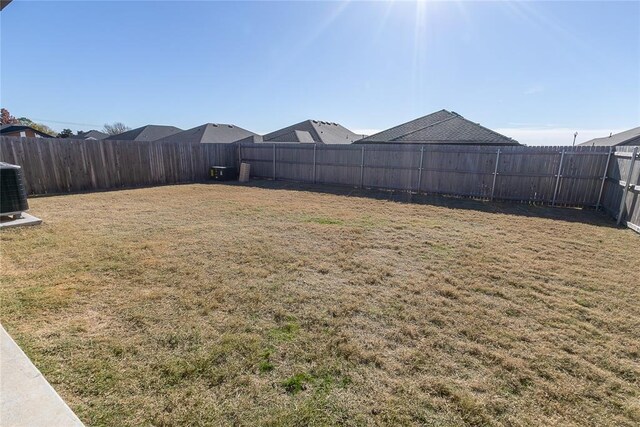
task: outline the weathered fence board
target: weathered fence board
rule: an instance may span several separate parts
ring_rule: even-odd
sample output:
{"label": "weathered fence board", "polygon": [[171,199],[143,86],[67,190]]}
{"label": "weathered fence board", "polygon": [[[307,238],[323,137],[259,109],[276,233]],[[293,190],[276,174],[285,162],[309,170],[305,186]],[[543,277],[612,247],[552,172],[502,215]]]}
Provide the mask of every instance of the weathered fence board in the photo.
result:
{"label": "weathered fence board", "polygon": [[[638,147],[618,147],[610,158],[608,168],[607,177],[604,184],[601,204],[605,210],[618,220],[618,223],[625,224],[636,231],[640,232],[640,152]],[[625,187],[628,189],[625,193]]]}
{"label": "weathered fence board", "polygon": [[32,195],[62,193],[204,181],[208,178],[209,167],[213,165],[232,166],[237,164],[236,146],[229,144],[204,144],[115,141],[0,137],[0,160],[22,166],[28,193]]}
{"label": "weathered fence board", "polygon": [[497,147],[426,146],[399,144],[317,145],[303,144],[241,144],[240,153],[241,160],[252,164],[252,175],[258,177],[386,189],[455,195],[482,198],[554,204],[565,206],[596,206],[609,151],[609,147],[501,147],[499,157]]}
{"label": "weathered fence board", "polygon": [[[633,146],[613,149],[606,147],[494,147],[393,144],[322,145],[291,143],[206,144],[25,138],[1,137],[0,142],[0,160],[23,166],[28,194],[50,194],[205,181],[212,165],[235,166],[240,160],[250,163],[252,176],[303,182],[463,196],[476,198],[581,207],[601,207],[630,227],[640,231],[640,153],[632,163]],[[627,191],[623,185],[628,180]]]}
{"label": "weathered fence board", "polygon": [[615,217],[620,217],[621,199],[626,197],[621,221],[640,232],[640,160],[636,163],[626,196],[621,185],[629,171],[632,148],[586,147],[501,147],[448,146],[388,144],[350,145],[270,144],[240,144],[240,159],[252,164],[252,176],[308,182],[442,194],[522,202],[581,207],[603,207]]}

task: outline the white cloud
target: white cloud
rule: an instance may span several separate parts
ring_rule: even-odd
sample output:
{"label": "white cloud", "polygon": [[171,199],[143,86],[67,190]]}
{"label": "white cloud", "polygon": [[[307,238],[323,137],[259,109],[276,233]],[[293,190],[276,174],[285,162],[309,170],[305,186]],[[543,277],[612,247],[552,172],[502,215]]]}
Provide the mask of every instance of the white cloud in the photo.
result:
{"label": "white cloud", "polygon": [[544,91],[544,86],[538,84],[530,87],[524,91],[525,96],[526,95],[530,95],[539,93],[543,91]]}
{"label": "white cloud", "polygon": [[576,139],[576,144],[587,141],[594,138],[609,136],[610,132],[614,134],[623,131],[623,129],[583,129],[561,128],[538,128],[534,127],[524,128],[498,128],[493,130],[514,139],[523,144],[530,145],[571,145],[573,141],[573,136],[576,131],[579,133]]}

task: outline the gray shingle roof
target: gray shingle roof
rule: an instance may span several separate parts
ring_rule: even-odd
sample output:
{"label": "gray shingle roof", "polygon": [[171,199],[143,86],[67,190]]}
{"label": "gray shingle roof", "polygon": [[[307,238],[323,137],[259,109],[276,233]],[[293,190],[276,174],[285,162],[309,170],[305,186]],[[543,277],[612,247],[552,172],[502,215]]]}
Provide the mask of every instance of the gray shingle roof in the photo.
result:
{"label": "gray shingle roof", "polygon": [[356,134],[339,124],[332,122],[313,120],[307,120],[302,122],[283,128],[265,135],[263,137],[264,142],[291,142],[312,143],[335,144],[349,144],[362,137]]}
{"label": "gray shingle roof", "polygon": [[157,125],[147,125],[115,135],[108,136],[105,140],[119,140],[142,141],[154,141],[183,131],[181,129],[173,126]]}
{"label": "gray shingle roof", "polygon": [[169,136],[161,139],[164,141],[192,143],[231,143],[257,134],[232,124],[220,124],[208,123]]}
{"label": "gray shingle roof", "polygon": [[263,142],[263,139],[261,135],[251,135],[242,139],[235,141],[237,143],[258,143]]}
{"label": "gray shingle roof", "polygon": [[441,110],[428,115],[394,127],[357,141],[357,143],[405,143],[428,144],[456,144],[479,145],[520,145],[517,141],[468,120],[456,113],[445,110]]}
{"label": "gray shingle roof", "polygon": [[640,126],[635,128],[631,129],[609,136],[610,137],[596,138],[577,145],[586,146],[620,146],[624,145],[628,146],[635,145],[640,145]]}
{"label": "gray shingle roof", "polygon": [[92,130],[84,132],[80,132],[79,131],[77,135],[73,135],[69,138],[72,139],[91,139],[100,140],[109,137],[109,135],[105,133],[96,130]]}

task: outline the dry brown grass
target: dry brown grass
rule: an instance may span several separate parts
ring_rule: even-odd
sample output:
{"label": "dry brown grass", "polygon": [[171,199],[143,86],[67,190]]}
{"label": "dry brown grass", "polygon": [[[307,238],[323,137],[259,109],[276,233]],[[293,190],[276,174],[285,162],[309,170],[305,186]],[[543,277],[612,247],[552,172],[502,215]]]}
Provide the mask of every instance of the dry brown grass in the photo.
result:
{"label": "dry brown grass", "polygon": [[426,205],[300,191],[216,185],[190,185],[31,199],[32,213],[45,219],[43,226],[2,231],[1,321],[69,404],[88,425],[392,425],[638,425],[640,421],[640,273],[638,268],[640,236],[629,230],[612,228],[612,221],[597,213],[507,205],[495,208],[471,201],[448,201]]}

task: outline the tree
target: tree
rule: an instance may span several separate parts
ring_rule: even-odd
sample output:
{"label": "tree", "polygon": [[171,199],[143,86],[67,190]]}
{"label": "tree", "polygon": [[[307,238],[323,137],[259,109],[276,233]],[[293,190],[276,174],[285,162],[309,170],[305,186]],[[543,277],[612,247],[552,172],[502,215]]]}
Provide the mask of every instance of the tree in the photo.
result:
{"label": "tree", "polygon": [[46,125],[39,123],[34,122],[26,117],[14,118],[7,109],[3,108],[0,110],[1,116],[1,125],[10,124],[19,124],[23,125],[28,126],[34,129],[52,136],[57,134],[55,131]]}
{"label": "tree", "polygon": [[62,132],[58,133],[57,138],[68,138],[72,136],[73,135],[73,131],[70,129],[63,129]]}
{"label": "tree", "polygon": [[56,135],[56,132],[52,129],[46,125],[39,123],[34,122],[28,118],[26,117],[21,117],[17,119],[20,124],[31,127],[32,128],[41,132],[49,135],[52,136]]}
{"label": "tree", "polygon": [[131,130],[131,128],[120,122],[115,122],[111,124],[105,124],[102,131],[110,135],[116,135],[122,133],[126,131]]}
{"label": "tree", "polygon": [[7,109],[3,108],[1,108],[1,115],[0,124],[4,125],[7,124],[13,124],[18,123],[18,120],[13,116],[10,113]]}

